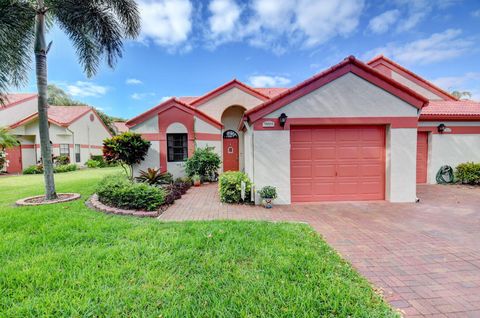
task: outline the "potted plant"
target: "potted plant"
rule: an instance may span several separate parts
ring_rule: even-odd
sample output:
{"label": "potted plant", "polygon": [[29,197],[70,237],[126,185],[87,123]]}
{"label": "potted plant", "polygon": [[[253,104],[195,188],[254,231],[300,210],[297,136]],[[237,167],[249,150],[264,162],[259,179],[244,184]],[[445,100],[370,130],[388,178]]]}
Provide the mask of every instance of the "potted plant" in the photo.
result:
{"label": "potted plant", "polygon": [[196,174],[192,176],[192,178],[194,185],[195,186],[197,187],[201,185],[201,179],[200,175]]}
{"label": "potted plant", "polygon": [[275,187],[271,186],[264,186],[259,192],[259,194],[262,199],[262,204],[263,204],[265,208],[269,209],[272,208],[272,204],[273,200],[277,198],[277,192]]}

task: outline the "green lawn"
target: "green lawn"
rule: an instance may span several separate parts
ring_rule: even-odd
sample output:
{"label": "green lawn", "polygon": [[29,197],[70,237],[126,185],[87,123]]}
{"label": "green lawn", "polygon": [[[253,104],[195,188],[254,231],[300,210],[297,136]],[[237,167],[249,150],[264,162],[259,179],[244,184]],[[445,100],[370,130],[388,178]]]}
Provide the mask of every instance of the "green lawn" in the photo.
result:
{"label": "green lawn", "polygon": [[83,196],[82,200],[59,205],[38,207],[15,207],[11,204],[19,198],[42,193],[42,176],[1,177],[0,185],[0,317],[116,317],[120,316],[135,317],[396,317],[395,313],[373,292],[369,284],[355,272],[307,225],[298,224],[257,222],[206,222],[162,223],[156,220],[107,215],[89,210],[83,202],[93,191],[97,180],[116,169],[101,169],[80,171],[56,175],[58,192],[80,192]]}

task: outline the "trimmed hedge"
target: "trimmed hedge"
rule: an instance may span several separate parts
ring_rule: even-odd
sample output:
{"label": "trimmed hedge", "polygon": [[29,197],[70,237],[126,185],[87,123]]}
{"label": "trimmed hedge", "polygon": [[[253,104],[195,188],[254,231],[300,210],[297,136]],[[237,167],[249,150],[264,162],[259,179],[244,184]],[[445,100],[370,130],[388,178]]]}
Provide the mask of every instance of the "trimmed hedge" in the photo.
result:
{"label": "trimmed hedge", "polygon": [[[250,202],[250,193],[252,185],[251,181],[246,174],[242,172],[238,172],[230,171],[231,172],[226,172],[220,175],[219,182],[219,188],[220,198],[222,202],[231,203],[235,203]],[[242,181],[245,182],[245,200],[242,200],[241,195],[241,185]]]}
{"label": "trimmed hedge", "polygon": [[468,184],[480,184],[480,163],[468,162],[467,163],[463,163],[458,165],[455,170],[455,176],[461,183]]}
{"label": "trimmed hedge", "polygon": [[97,187],[96,192],[99,198],[99,201],[107,205],[123,209],[143,210],[150,211],[158,210],[163,203],[164,205],[166,193],[163,189],[143,183],[135,183],[129,180],[123,175],[112,175],[104,178]]}
{"label": "trimmed hedge", "polygon": [[54,169],[54,173],[61,173],[73,171],[76,171],[78,167],[77,166],[76,164],[67,164],[69,165],[65,165],[55,166]]}

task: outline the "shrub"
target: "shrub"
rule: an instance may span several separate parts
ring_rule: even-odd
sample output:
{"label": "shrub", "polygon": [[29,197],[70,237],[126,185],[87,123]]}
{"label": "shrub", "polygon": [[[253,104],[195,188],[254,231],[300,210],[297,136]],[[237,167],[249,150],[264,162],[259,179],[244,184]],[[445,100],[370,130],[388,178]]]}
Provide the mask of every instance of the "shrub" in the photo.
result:
{"label": "shrub", "polygon": [[102,163],[99,161],[93,159],[89,159],[85,164],[88,168],[97,168],[101,167]]}
{"label": "shrub", "polygon": [[193,181],[191,177],[185,176],[186,177],[182,177],[175,179],[175,183],[182,183],[182,182],[190,185],[191,186],[193,185]]}
{"label": "shrub", "polygon": [[61,155],[54,158],[54,163],[59,166],[67,165],[70,164],[70,159],[68,155]]}
{"label": "shrub", "polygon": [[30,166],[23,170],[22,174],[43,174],[43,165],[41,164],[37,164],[39,165],[34,165]]}
{"label": "shrub", "polygon": [[139,173],[139,177],[136,178],[137,181],[150,184],[151,185],[156,185],[169,184],[173,182],[173,177],[171,173],[167,172],[161,173],[160,169],[148,168],[146,171],[142,170]]}
{"label": "shrub", "polygon": [[54,169],[54,173],[61,173],[73,171],[77,170],[77,165],[75,164],[66,164],[68,165],[63,165],[55,166]]}
{"label": "shrub", "polygon": [[463,163],[458,165],[455,170],[455,175],[457,179],[461,182],[465,184],[480,184],[480,163],[466,162],[468,163]]}
{"label": "shrub", "polygon": [[99,184],[96,191],[99,197],[99,201],[107,205],[124,209],[129,209],[153,211],[158,209],[165,201],[165,190],[143,183],[135,183],[128,179],[123,175],[112,175],[104,178]]}
{"label": "shrub", "polygon": [[[142,138],[141,134],[130,132],[126,132],[108,139],[105,139],[103,143],[103,154],[104,158],[107,163],[113,163],[117,162],[121,164],[132,180],[133,178],[133,165],[139,163],[144,160],[149,148],[151,144],[150,142]],[[129,166],[129,171],[125,168]]]}
{"label": "shrub", "polygon": [[261,198],[266,199],[276,199],[277,197],[277,192],[275,187],[271,186],[265,186],[258,192]]}
{"label": "shrub", "polygon": [[214,152],[214,147],[207,147],[205,148],[197,148],[194,153],[186,162],[185,166],[185,170],[188,176],[192,176],[197,174],[209,180],[214,179],[217,172],[220,166],[221,161],[219,155]]}
{"label": "shrub", "polygon": [[5,167],[7,166],[6,153],[4,151],[0,150],[0,174],[4,168]]}
{"label": "shrub", "polygon": [[[242,172],[238,172],[230,171],[231,172],[226,172],[220,175],[219,182],[219,188],[220,198],[222,202],[233,203],[248,202],[250,198],[250,192],[252,183],[246,174]],[[241,195],[241,185],[242,181],[245,182],[245,200],[242,200]]]}

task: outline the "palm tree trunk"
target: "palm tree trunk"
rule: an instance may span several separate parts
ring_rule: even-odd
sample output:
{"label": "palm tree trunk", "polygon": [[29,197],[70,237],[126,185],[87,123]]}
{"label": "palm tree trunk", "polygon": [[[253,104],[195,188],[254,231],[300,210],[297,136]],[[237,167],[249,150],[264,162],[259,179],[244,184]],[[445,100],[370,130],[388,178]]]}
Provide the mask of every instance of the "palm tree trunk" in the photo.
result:
{"label": "palm tree trunk", "polygon": [[43,162],[45,186],[45,194],[47,200],[52,200],[57,198],[55,187],[53,171],[53,167],[52,152],[49,134],[48,109],[47,94],[47,48],[45,38],[45,11],[44,0],[37,0],[38,7],[37,11],[36,20],[35,49],[36,73],[38,93],[38,104],[39,126],[41,153]]}

